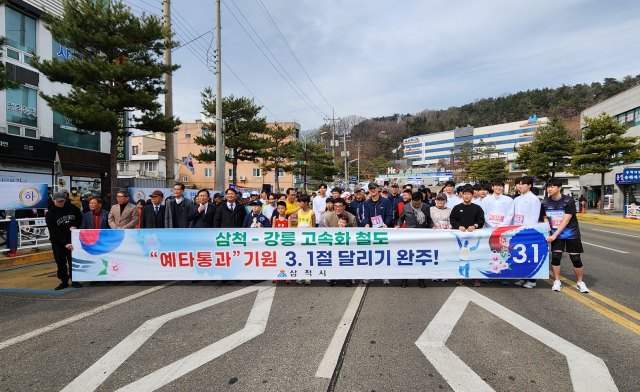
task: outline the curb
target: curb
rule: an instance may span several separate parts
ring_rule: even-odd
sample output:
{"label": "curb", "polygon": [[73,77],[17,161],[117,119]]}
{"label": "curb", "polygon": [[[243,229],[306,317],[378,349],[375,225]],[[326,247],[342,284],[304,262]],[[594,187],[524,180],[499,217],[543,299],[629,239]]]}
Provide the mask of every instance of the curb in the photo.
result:
{"label": "curb", "polygon": [[53,251],[44,251],[46,252],[41,252],[30,254],[13,257],[6,257],[0,259],[0,269],[15,266],[32,263],[46,260],[53,259]]}
{"label": "curb", "polygon": [[585,219],[604,220],[621,222],[634,223],[640,223],[640,221],[639,220],[635,220],[622,218],[618,218],[606,216],[597,215],[589,214],[579,214],[577,215],[578,219]]}

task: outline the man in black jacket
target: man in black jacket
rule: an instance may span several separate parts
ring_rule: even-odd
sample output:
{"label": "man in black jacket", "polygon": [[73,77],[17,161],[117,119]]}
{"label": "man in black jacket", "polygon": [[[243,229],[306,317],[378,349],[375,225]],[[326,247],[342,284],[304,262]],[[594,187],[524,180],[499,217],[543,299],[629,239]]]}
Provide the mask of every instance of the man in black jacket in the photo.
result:
{"label": "man in black jacket", "polygon": [[196,228],[212,228],[216,208],[217,208],[215,204],[209,204],[209,192],[205,189],[201,189],[196,196],[196,204],[192,206],[188,216],[188,218],[191,223],[191,227]]}
{"label": "man in black jacket", "polygon": [[225,191],[225,197],[226,201],[216,208],[213,223],[213,228],[242,228],[243,226],[244,219],[247,214],[245,207],[236,201],[237,197],[236,189],[230,188]]}
{"label": "man in black jacket", "polygon": [[82,214],[82,223],[79,229],[110,229],[109,222],[108,224],[109,211],[102,209],[102,199],[95,197],[90,200],[89,205],[89,212]]}
{"label": "man in black jacket", "polygon": [[[427,204],[422,202],[423,198],[423,193],[419,191],[412,194],[411,202],[403,205],[401,214],[398,219],[396,228],[401,227],[404,222],[406,228],[433,228],[434,226],[430,213],[430,206]],[[401,282],[401,287],[406,288],[409,280],[404,278]],[[425,279],[418,279],[419,285],[421,288],[425,288]]]}
{"label": "man in black jacket", "polygon": [[151,200],[151,204],[143,207],[141,212],[140,223],[140,229],[158,228],[165,228],[165,212],[166,206],[161,204],[165,195],[159,190],[155,190],[150,196]]}
{"label": "man in black jacket", "polygon": [[[453,207],[450,217],[450,222],[454,230],[459,230],[463,232],[472,232],[476,229],[484,227],[485,221],[483,208],[472,202],[474,191],[471,186],[466,185],[461,190],[463,202]],[[460,274],[468,277],[469,265],[468,260],[461,259]],[[459,237],[457,237],[460,248],[464,248],[470,251],[477,249],[478,244],[472,247],[467,239],[463,244]],[[474,286],[479,287],[480,283],[478,279],[473,279]],[[463,285],[463,280],[458,278],[457,285]]]}
{"label": "man in black jacket", "polygon": [[69,279],[72,279],[72,287],[77,288],[83,287],[77,282],[73,282],[72,277],[72,257],[71,252],[73,249],[71,242],[71,228],[79,227],[82,222],[82,216],[79,209],[71,203],[66,203],[67,199],[65,194],[61,192],[56,192],[52,194],[53,204],[49,209],[45,217],[54,256],[57,266],[57,277],[61,280],[61,284],[54,289],[59,290],[69,287]]}
{"label": "man in black jacket", "polygon": [[189,228],[190,226],[188,216],[190,210],[194,203],[192,200],[184,198],[183,195],[185,187],[183,183],[176,183],[173,188],[174,200],[166,201],[165,220],[164,228]]}

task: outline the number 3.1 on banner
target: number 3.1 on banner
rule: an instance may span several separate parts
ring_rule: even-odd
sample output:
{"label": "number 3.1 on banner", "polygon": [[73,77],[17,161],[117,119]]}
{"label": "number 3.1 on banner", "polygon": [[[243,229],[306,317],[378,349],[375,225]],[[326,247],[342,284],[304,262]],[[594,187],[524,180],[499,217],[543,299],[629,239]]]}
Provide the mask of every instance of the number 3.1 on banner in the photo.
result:
{"label": "number 3.1 on banner", "polygon": [[[527,253],[527,246],[523,244],[518,244],[513,247],[513,250],[516,255],[512,256],[512,260],[517,263],[523,263],[528,260]],[[538,244],[534,243],[529,246],[533,249],[533,257],[529,258],[528,262],[538,263],[539,259],[539,255]]]}

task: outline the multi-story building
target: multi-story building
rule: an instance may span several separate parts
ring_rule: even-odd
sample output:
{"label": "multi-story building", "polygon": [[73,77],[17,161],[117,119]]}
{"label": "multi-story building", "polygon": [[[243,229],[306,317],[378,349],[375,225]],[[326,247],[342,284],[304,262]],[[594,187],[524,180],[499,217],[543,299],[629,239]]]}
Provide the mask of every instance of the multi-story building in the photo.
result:
{"label": "multi-story building", "polygon": [[[167,163],[165,151],[165,143],[164,134],[151,134],[147,135],[134,136],[131,138],[130,155],[129,159],[123,161],[119,161],[117,165],[118,174],[118,178],[141,178],[153,180],[160,180],[163,187],[165,183],[167,170]],[[180,160],[174,158],[174,174],[178,171]]]}
{"label": "multi-story building", "polygon": [[[55,42],[41,19],[46,3],[47,13],[62,15],[62,0],[9,0],[5,6],[0,6],[0,35],[7,37],[3,51],[8,73],[20,84],[19,88],[0,92],[0,181],[28,182],[45,183],[68,188],[72,186],[97,193],[104,193],[110,181],[110,135],[103,133],[92,133],[79,131],[69,119],[52,110],[40,96],[39,91],[49,95],[66,94],[70,86],[51,82],[46,77],[30,66],[31,57],[35,54],[44,59],[56,58],[60,61],[66,61],[70,55],[70,50]],[[62,175],[57,176],[54,169],[57,154],[61,163]]]}
{"label": "multi-story building", "polygon": [[[640,199],[640,160],[633,163],[628,163],[615,166],[614,170],[605,174],[605,182],[603,187],[600,174],[590,174],[580,176],[581,193],[587,196],[590,206],[595,206],[600,199],[600,192],[605,191],[605,208],[617,211],[623,211],[623,206]],[[616,118],[621,124],[625,124],[629,127],[625,136],[640,136],[640,85],[610,98],[581,112],[581,127],[585,127],[584,117],[597,117],[603,112]]]}
{"label": "multi-story building", "polygon": [[[193,156],[207,150],[193,141],[197,136],[206,136],[209,131],[202,129],[203,122],[213,121],[204,115],[201,119],[193,122],[181,124],[175,134],[176,146],[176,156],[182,163],[189,153]],[[260,162],[239,161],[237,168],[237,188],[262,189],[264,185],[275,185],[275,172],[263,173],[260,167]],[[194,159],[194,174],[181,163],[178,173],[178,179],[186,185],[191,186],[195,185],[200,188],[207,188],[211,189],[215,187],[215,162],[200,162]],[[285,173],[281,171],[278,175],[279,184],[281,192],[290,187],[301,187],[302,181],[291,174]],[[233,183],[233,169],[232,164],[227,162],[225,166],[225,188]],[[299,134],[300,128],[299,122],[293,121],[277,123],[284,128],[293,127]],[[160,134],[153,137],[161,138]],[[276,123],[269,123],[273,127]],[[232,153],[229,149],[228,154]]]}

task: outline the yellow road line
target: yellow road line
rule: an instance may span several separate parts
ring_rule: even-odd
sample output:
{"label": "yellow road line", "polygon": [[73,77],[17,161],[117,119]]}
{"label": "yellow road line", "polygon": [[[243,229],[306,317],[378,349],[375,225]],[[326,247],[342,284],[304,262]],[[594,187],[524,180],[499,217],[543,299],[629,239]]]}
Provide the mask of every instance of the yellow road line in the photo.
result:
{"label": "yellow road line", "polygon": [[[603,315],[607,317],[640,336],[640,326],[597,303],[590,299],[582,293],[570,290],[561,290],[566,294]],[[601,295],[597,294],[594,296],[592,291],[590,291],[590,295],[600,300],[604,297],[606,303],[611,306],[632,317],[637,318],[638,313],[619,304]],[[576,284],[573,282],[561,276],[559,279],[571,287],[576,288]],[[545,279],[545,281],[551,285],[553,285],[553,279]]]}

